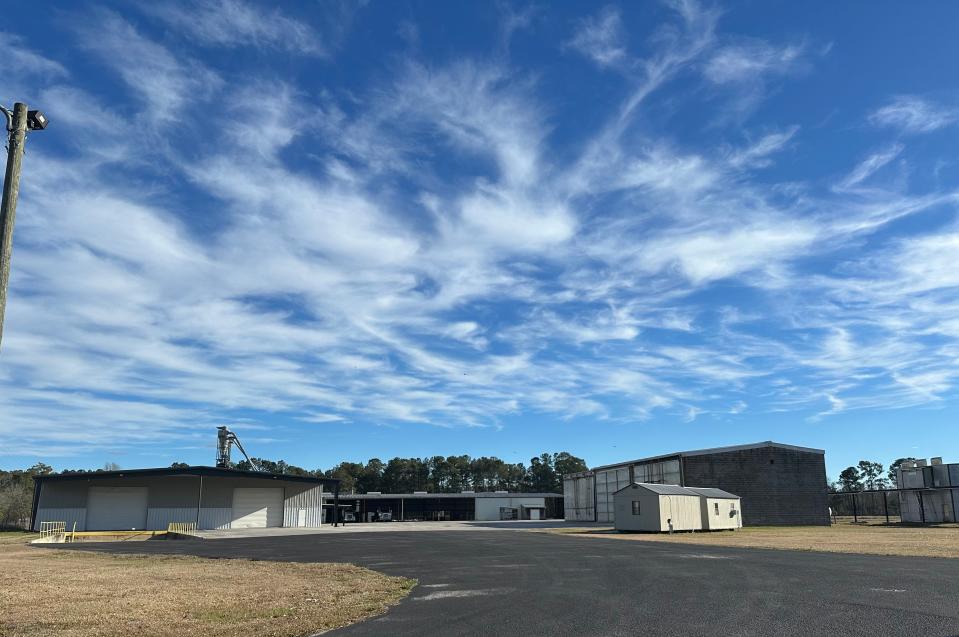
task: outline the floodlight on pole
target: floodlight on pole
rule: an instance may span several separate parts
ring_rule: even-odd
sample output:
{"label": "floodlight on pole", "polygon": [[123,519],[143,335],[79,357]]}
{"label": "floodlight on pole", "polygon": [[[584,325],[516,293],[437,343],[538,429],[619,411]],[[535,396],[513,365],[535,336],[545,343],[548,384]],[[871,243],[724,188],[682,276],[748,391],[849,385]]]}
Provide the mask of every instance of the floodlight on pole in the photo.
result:
{"label": "floodlight on pole", "polygon": [[13,234],[23,154],[27,131],[42,130],[48,126],[48,119],[40,110],[28,111],[26,104],[17,102],[11,111],[2,106],[0,108],[6,118],[6,129],[8,133],[7,146],[8,153],[0,205],[0,340],[2,335],[13,242]]}

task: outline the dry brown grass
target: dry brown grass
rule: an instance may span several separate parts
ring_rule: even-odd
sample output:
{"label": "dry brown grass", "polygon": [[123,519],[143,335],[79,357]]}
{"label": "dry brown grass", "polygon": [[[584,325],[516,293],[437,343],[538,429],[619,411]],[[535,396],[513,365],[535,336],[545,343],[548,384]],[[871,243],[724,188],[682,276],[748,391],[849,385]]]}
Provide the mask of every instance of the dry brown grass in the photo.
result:
{"label": "dry brown grass", "polygon": [[256,635],[280,637],[310,635],[340,627],[382,612],[405,596],[416,582],[410,579],[387,576],[349,564],[309,564],[170,556],[116,555],[57,550],[25,545],[23,537],[0,533],[0,634],[6,637],[155,636],[211,636]]}
{"label": "dry brown grass", "polygon": [[748,527],[733,531],[662,534],[642,534],[618,533],[611,528],[590,527],[549,529],[544,532],[574,535],[578,537],[597,537],[631,541],[657,542],[700,545],[867,554],[959,558],[959,525],[927,527],[876,524],[854,524],[841,522],[830,527]]}

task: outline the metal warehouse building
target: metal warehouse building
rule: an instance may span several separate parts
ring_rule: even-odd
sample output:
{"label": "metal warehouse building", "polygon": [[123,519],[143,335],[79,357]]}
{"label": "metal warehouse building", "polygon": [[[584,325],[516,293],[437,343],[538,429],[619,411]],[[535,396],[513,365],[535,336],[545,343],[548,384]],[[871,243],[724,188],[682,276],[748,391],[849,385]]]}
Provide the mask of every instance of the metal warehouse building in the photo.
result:
{"label": "metal warehouse building", "polygon": [[563,496],[556,493],[512,493],[504,491],[484,492],[466,492],[458,493],[439,493],[417,492],[409,494],[386,494],[375,492],[340,496],[341,508],[347,521],[370,522],[387,520],[406,521],[437,521],[444,520],[461,521],[534,520],[563,517]]}
{"label": "metal warehouse building", "polygon": [[[207,467],[129,470],[36,476],[32,524],[36,531],[44,521],[65,521],[67,528],[79,531],[115,530],[165,530],[171,522],[195,522],[200,529],[287,527],[316,527],[332,519],[332,512],[337,503],[339,480]],[[331,493],[332,501],[325,501]]]}
{"label": "metal warehouse building", "polygon": [[742,498],[742,524],[747,525],[829,525],[828,488],[823,450],[789,445],[769,441],[752,444],[681,452],[597,467],[590,471],[564,476],[564,507],[566,520],[610,522],[614,520],[614,493],[632,483],[668,484],[697,487],[713,487],[736,494]]}

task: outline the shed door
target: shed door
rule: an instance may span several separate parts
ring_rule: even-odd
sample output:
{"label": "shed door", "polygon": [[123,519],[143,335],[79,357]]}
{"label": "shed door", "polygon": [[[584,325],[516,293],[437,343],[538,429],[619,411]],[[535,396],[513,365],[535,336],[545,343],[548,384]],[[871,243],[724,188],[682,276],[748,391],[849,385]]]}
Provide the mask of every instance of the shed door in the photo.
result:
{"label": "shed door", "polygon": [[148,495],[148,487],[90,487],[88,493],[86,530],[143,530],[146,526]]}
{"label": "shed door", "polygon": [[231,528],[257,528],[278,527],[282,526],[283,512],[283,488],[235,488],[233,495],[233,502]]}

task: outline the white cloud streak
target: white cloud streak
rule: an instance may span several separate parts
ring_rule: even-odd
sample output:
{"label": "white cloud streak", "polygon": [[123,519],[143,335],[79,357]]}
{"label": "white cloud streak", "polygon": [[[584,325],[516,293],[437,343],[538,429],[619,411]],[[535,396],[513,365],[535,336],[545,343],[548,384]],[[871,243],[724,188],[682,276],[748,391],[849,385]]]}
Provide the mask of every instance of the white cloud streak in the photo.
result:
{"label": "white cloud streak", "polygon": [[[736,127],[727,139],[754,140],[743,147],[697,145],[643,125],[640,110],[681,75],[733,84],[795,64],[799,50],[774,46],[746,64],[743,50],[716,44],[717,13],[681,2],[645,58],[632,58],[616,37],[589,39],[602,60],[626,70],[623,96],[579,145],[557,152],[555,120],[537,78],[500,61],[458,59],[440,64],[406,61],[357,96],[314,92],[278,74],[221,82],[222,72],[177,54],[115,13],[98,13],[98,24],[79,30],[84,47],[121,79],[131,107],[106,109],[107,100],[55,73],[43,93],[69,133],[69,153],[36,148],[24,188],[0,379],[0,446],[8,453],[76,453],[110,440],[119,447],[138,448],[156,440],[189,446],[211,426],[233,418],[299,421],[306,427],[425,422],[440,426],[497,427],[507,418],[528,414],[558,419],[702,421],[786,409],[824,418],[843,411],[941,403],[954,386],[959,355],[955,267],[959,254],[954,229],[892,239],[879,232],[904,216],[955,209],[955,191],[917,192],[875,182],[880,170],[909,152],[893,145],[830,177],[831,190],[777,175],[757,180],[751,170],[770,166],[774,155],[804,142],[798,125],[758,126],[755,136]],[[279,47],[266,35],[229,22],[202,36],[211,44]],[[205,102],[221,115],[209,130],[164,126],[176,113]],[[278,97],[268,115],[234,107],[265,91]],[[615,34],[619,16],[609,9],[581,25]],[[190,147],[188,160],[168,150]]]}
{"label": "white cloud streak", "polygon": [[621,17],[618,9],[613,6],[607,6],[598,15],[584,19],[578,25],[575,33],[566,45],[589,58],[601,67],[608,67],[615,66],[624,62],[627,56]]}
{"label": "white cloud streak", "polygon": [[906,133],[927,133],[951,126],[959,122],[959,108],[948,108],[927,100],[918,96],[902,95],[894,98],[887,103],[870,114],[869,121],[876,126],[897,128]]}
{"label": "white cloud streak", "polygon": [[328,42],[307,23],[290,17],[276,9],[268,11],[242,0],[192,0],[188,2],[171,2],[145,8],[147,12],[159,18],[173,28],[202,44],[230,48],[244,46],[283,50],[298,54],[314,56],[325,56],[329,55]]}

